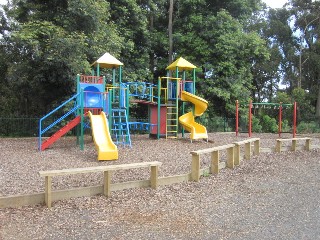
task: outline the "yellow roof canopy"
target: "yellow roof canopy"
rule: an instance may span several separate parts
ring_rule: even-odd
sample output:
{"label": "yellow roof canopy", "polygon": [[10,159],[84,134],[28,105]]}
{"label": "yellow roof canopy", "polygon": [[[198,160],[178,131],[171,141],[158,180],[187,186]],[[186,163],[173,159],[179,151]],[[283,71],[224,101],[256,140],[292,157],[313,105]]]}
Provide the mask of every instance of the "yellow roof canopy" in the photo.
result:
{"label": "yellow roof canopy", "polygon": [[176,70],[177,66],[178,68],[178,70],[191,70],[197,68],[197,67],[186,60],[184,58],[180,57],[179,58],[167,67],[166,70]]}
{"label": "yellow roof canopy", "polygon": [[123,65],[123,63],[121,62],[109,53],[107,52],[92,64],[90,65],[93,66],[97,66],[99,63],[99,67],[102,68],[115,68]]}

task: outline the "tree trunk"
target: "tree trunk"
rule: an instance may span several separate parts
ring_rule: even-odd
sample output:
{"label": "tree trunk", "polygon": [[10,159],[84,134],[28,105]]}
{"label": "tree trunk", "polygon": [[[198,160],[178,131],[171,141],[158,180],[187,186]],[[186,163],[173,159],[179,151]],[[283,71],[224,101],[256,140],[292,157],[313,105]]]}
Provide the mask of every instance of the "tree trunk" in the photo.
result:
{"label": "tree trunk", "polygon": [[173,36],[172,32],[173,24],[173,0],[170,0],[169,13],[169,22],[168,26],[169,40],[169,64],[171,64],[173,60]]}
{"label": "tree trunk", "polygon": [[[151,50],[149,53],[149,68],[153,76],[153,79],[156,79],[154,76],[155,70],[155,59],[154,52],[154,48],[152,45]],[[149,29],[151,34],[155,34],[153,33],[154,27],[154,13],[153,9],[150,10],[149,23]],[[154,84],[155,83],[156,83],[157,80],[155,80]]]}
{"label": "tree trunk", "polygon": [[319,120],[320,118],[320,85],[318,85],[318,93],[317,97],[316,112],[316,116]]}

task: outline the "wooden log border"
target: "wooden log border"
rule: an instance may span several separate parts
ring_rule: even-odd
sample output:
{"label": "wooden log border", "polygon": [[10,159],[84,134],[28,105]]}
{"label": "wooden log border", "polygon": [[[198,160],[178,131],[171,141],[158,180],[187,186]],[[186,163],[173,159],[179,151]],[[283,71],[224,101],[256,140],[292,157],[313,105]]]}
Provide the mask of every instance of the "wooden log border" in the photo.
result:
{"label": "wooden log border", "polygon": [[[201,175],[207,172],[218,174],[219,170],[226,167],[233,168],[241,163],[241,150],[240,146],[244,144],[244,159],[250,159],[252,155],[258,155],[261,151],[259,138],[254,138],[216,147],[191,152],[192,157],[191,166],[191,173],[162,177],[151,177],[147,180],[132,181],[119,183],[109,184],[107,187],[103,185],[84,187],[62,190],[51,190],[51,201],[56,201],[79,197],[85,197],[99,195],[99,194],[109,196],[108,191],[118,191],[133,188],[150,187],[151,185],[156,186],[162,186],[191,181],[199,181]],[[46,203],[46,193],[43,192],[38,193],[21,195],[1,196],[0,199],[0,208],[17,207],[44,204]],[[276,148],[272,150],[276,152],[282,151],[282,142],[291,141],[292,144],[289,150],[293,151],[297,150],[297,142],[305,141],[304,150],[310,151],[313,147],[318,149],[318,146],[311,146],[311,138],[294,138],[292,139],[276,139]],[[211,162],[210,166],[202,169],[200,169],[200,156],[205,153],[211,153]],[[227,151],[227,158],[226,162],[220,162],[220,151]],[[112,176],[108,173],[104,175],[104,180],[108,182],[108,179]],[[158,170],[153,169],[153,176],[158,175]],[[46,185],[49,184],[49,180],[46,180]],[[252,143],[253,145],[253,152],[252,149]]]}

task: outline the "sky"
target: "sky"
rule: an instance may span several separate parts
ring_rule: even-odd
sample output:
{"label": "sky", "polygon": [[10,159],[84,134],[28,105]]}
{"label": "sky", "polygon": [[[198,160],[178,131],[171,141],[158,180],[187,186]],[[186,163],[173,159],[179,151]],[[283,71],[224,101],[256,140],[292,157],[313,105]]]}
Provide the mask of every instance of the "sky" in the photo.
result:
{"label": "sky", "polygon": [[273,8],[279,8],[283,7],[283,5],[289,1],[286,0],[261,0],[264,2],[270,7]]}

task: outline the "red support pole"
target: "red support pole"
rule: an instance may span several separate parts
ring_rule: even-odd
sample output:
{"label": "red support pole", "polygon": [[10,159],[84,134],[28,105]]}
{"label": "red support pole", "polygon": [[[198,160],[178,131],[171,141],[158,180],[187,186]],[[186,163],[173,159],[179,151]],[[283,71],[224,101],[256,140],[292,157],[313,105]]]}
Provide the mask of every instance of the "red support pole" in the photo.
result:
{"label": "red support pole", "polygon": [[279,109],[279,124],[278,129],[279,137],[281,137],[282,127],[282,102],[280,102]]}
{"label": "red support pole", "polygon": [[250,100],[249,105],[249,121],[248,132],[250,138],[252,135],[252,100]]}
{"label": "red support pole", "polygon": [[297,114],[297,104],[298,103],[294,102],[294,106],[293,121],[293,138],[295,138],[296,134],[296,128]]}
{"label": "red support pole", "polygon": [[238,100],[236,100],[236,130],[235,128],[236,132],[236,136],[238,136],[239,128],[238,130],[239,122],[239,108],[238,103],[239,105]]}

